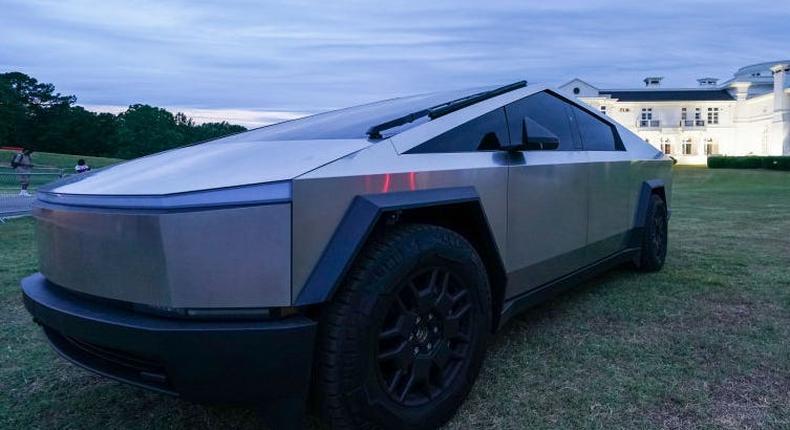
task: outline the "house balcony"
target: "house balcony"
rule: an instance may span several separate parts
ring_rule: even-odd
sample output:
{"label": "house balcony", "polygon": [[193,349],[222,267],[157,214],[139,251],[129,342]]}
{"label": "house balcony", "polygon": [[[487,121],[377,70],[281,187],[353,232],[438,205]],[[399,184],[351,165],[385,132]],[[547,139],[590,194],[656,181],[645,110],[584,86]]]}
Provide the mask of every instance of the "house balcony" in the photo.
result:
{"label": "house balcony", "polygon": [[681,120],[679,126],[683,128],[704,128],[705,126],[705,121],[700,119],[688,119],[684,120]]}
{"label": "house balcony", "polygon": [[639,120],[637,123],[637,127],[640,128],[660,128],[661,125],[660,120]]}

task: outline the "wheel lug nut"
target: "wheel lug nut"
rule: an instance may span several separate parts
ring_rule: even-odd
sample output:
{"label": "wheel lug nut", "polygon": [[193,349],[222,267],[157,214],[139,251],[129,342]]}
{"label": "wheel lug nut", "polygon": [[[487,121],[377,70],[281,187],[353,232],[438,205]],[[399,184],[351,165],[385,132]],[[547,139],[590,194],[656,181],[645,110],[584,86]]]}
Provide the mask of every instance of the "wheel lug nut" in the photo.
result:
{"label": "wheel lug nut", "polygon": [[430,343],[427,344],[427,349],[430,350],[431,350],[432,346],[432,344]]}
{"label": "wheel lug nut", "polygon": [[417,347],[415,347],[413,351],[415,355],[419,353],[419,348]]}
{"label": "wheel lug nut", "polygon": [[434,333],[438,333],[439,329],[438,331],[438,327],[434,327],[433,330]]}

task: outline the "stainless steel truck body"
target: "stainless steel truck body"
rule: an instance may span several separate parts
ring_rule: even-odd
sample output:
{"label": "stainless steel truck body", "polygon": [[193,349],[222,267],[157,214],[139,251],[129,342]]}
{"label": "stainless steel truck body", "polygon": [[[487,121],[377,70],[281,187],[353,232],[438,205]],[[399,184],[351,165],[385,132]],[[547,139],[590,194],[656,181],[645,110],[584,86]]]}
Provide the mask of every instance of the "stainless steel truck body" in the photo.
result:
{"label": "stainless steel truck body", "polygon": [[[296,416],[311,391],[317,396],[321,416],[335,429],[370,426],[432,428],[451,416],[477,372],[486,336],[518,311],[603,269],[629,262],[649,271],[662,267],[665,253],[672,160],[609,118],[551,90],[519,83],[509,86],[406,97],[315,115],[137,159],[58,182],[39,192],[34,214],[37,226],[40,272],[21,281],[26,305],[61,355],[95,372],[139,386],[202,401],[252,401],[288,417]],[[326,393],[348,393],[365,386],[365,399],[337,398]],[[352,360],[360,379],[337,368],[335,361]],[[370,310],[352,318],[349,311],[368,305]],[[372,357],[355,361],[354,352]],[[356,342],[361,335],[375,340]]]}

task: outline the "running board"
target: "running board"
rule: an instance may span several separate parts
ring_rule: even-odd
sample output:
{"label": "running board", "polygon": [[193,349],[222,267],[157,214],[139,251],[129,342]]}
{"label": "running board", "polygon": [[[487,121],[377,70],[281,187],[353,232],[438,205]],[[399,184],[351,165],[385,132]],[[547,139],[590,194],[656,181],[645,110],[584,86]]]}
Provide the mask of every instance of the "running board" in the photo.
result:
{"label": "running board", "polygon": [[505,301],[497,329],[501,328],[511,319],[529,308],[541,303],[585,281],[593,278],[611,269],[628,262],[633,262],[639,253],[640,248],[629,248],[624,250],[575,271],[569,274]]}

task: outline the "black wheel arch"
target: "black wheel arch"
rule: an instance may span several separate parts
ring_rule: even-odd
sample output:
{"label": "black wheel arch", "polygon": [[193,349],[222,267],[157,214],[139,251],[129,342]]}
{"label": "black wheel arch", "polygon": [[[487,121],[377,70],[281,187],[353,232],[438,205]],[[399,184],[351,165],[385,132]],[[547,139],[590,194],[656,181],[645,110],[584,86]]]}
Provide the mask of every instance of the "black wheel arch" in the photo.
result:
{"label": "black wheel arch", "polygon": [[646,224],[646,218],[651,196],[656,195],[660,197],[664,202],[668,204],[666,196],[666,187],[663,179],[650,179],[643,182],[641,188],[639,198],[636,205],[634,215],[634,227],[629,242],[629,246],[634,247],[639,247],[641,242],[642,232]]}
{"label": "black wheel arch", "polygon": [[[671,215],[666,195],[666,187],[664,181],[660,179],[652,179],[643,181],[635,211],[634,220],[634,227],[631,232],[628,242],[630,248],[642,248],[642,240],[647,220],[648,209],[650,205],[651,196],[656,195],[662,199],[667,206],[667,215]],[[638,266],[641,259],[641,254],[637,254],[632,261]]]}
{"label": "black wheel arch", "polygon": [[506,280],[505,267],[478,194],[473,187],[455,187],[437,189],[357,196],[353,201],[295,300],[295,306],[314,305],[330,301],[367,241],[384,230],[400,223],[416,223],[440,226],[454,231],[470,242],[482,259],[487,271],[491,288],[493,327],[497,327],[503,306]]}

